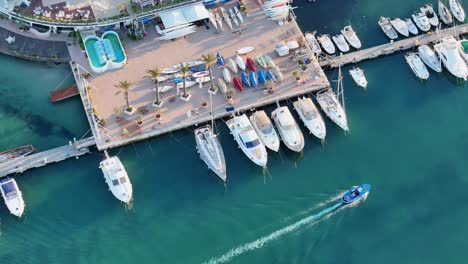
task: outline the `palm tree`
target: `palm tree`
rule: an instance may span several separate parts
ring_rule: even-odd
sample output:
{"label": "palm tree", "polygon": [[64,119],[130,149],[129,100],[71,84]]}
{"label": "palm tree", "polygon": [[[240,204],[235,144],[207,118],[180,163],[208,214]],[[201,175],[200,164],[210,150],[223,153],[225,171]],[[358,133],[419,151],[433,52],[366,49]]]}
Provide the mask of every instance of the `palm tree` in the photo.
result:
{"label": "palm tree", "polygon": [[121,90],[117,92],[116,95],[122,93],[124,94],[124,97],[126,105],[126,110],[130,112],[132,111],[132,109],[129,103],[128,96],[128,94],[134,84],[126,80],[122,81],[121,81],[116,85],[113,86]]}
{"label": "palm tree", "polygon": [[158,67],[154,67],[156,68],[146,70],[146,73],[149,75],[145,77],[147,77],[152,79],[152,80],[155,84],[156,95],[155,100],[155,105],[160,105],[161,103],[159,89],[159,81],[158,77],[161,75],[161,71]]}
{"label": "palm tree", "polygon": [[183,87],[183,92],[184,90],[183,97],[185,98],[189,97],[188,96],[186,85],[186,78],[188,75],[188,71],[189,73],[190,69],[188,65],[184,63],[180,63],[178,67],[178,68],[182,75]]}
{"label": "palm tree", "polygon": [[217,60],[214,54],[212,53],[208,53],[210,54],[202,55],[202,59],[206,64],[206,66],[209,71],[210,78],[211,82],[211,90],[213,91],[215,90],[213,80],[212,74],[212,70],[211,66],[215,63],[216,63]]}

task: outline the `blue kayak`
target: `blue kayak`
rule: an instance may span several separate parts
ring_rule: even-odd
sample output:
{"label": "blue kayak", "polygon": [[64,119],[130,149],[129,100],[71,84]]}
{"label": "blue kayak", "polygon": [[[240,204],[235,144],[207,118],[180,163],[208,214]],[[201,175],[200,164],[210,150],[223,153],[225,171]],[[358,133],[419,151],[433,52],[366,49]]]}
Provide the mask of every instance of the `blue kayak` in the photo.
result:
{"label": "blue kayak", "polygon": [[256,73],[253,71],[252,70],[249,74],[250,83],[251,83],[253,87],[257,88],[258,86],[258,81]]}
{"label": "blue kayak", "polygon": [[272,72],[270,71],[272,70],[268,70],[266,74],[267,79],[272,81],[275,82],[276,82],[276,78]]}
{"label": "blue kayak", "polygon": [[[173,82],[177,84],[182,82],[184,80],[180,77],[176,78],[175,79],[174,77]],[[194,80],[192,78],[192,77],[186,77],[186,82]]]}
{"label": "blue kayak", "polygon": [[372,186],[368,184],[364,184],[362,185],[361,185],[352,189],[344,194],[341,199],[341,202],[345,204],[349,204],[361,199],[370,191],[371,187]]}
{"label": "blue kayak", "polygon": [[241,74],[241,78],[242,82],[246,87],[250,87],[251,85],[251,84],[247,75],[244,70]]}
{"label": "blue kayak", "polygon": [[265,84],[267,80],[265,74],[263,70],[258,70],[258,80],[261,84]]}
{"label": "blue kayak", "polygon": [[198,72],[204,71],[206,70],[206,66],[205,65],[201,65],[199,66],[195,66],[190,68],[190,71],[195,72],[193,73]]}
{"label": "blue kayak", "polygon": [[223,56],[218,52],[217,52],[216,56],[217,60],[217,64],[221,66],[223,66],[225,64]]}

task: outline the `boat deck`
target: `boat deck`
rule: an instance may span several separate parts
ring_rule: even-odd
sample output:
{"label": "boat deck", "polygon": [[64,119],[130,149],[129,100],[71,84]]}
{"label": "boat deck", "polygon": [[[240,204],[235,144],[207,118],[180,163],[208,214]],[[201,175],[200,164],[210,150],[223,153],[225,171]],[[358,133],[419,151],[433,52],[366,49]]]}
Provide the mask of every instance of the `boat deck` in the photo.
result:
{"label": "boat deck", "polygon": [[365,60],[370,59],[400,51],[406,50],[416,46],[431,43],[437,41],[439,38],[449,36],[459,36],[468,33],[468,23],[466,24],[462,24],[457,26],[444,29],[439,31],[439,34],[432,32],[396,41],[381,45],[344,54],[337,56],[329,56],[320,60],[320,65],[323,67],[336,67],[351,63],[356,63]]}
{"label": "boat deck", "polygon": [[9,160],[5,162],[0,163],[0,178],[12,174],[21,173],[27,170],[44,166],[51,163],[57,162],[73,157],[77,157],[89,153],[89,148],[95,144],[93,137],[89,137],[75,142],[74,143],[70,142],[70,144],[45,151]]}

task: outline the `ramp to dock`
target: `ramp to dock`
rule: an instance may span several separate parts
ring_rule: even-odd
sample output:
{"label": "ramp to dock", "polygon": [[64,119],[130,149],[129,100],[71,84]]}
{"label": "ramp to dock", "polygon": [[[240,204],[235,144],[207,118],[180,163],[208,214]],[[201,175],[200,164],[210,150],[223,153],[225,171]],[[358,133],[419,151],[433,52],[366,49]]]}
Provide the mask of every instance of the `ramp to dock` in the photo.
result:
{"label": "ramp to dock", "polygon": [[73,85],[68,87],[67,87],[55,90],[50,92],[49,95],[52,102],[56,102],[75,96],[79,94],[78,88],[76,84]]}
{"label": "ramp to dock", "polygon": [[89,153],[89,147],[95,145],[94,138],[90,137],[74,142],[70,142],[70,144],[45,151],[29,155],[6,161],[7,162],[0,163],[0,178],[6,176],[10,174],[21,173],[29,169],[41,167],[46,165],[50,163],[58,162],[72,157],[78,157],[85,154]]}

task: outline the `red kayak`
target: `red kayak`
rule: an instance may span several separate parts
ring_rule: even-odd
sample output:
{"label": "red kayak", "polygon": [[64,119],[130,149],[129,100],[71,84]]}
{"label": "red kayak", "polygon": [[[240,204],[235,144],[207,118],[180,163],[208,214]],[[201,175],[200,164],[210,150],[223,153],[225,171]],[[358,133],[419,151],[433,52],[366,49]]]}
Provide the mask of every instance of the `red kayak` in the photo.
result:
{"label": "red kayak", "polygon": [[256,67],[254,61],[249,57],[248,56],[246,60],[247,66],[250,70],[255,72],[256,71]]}
{"label": "red kayak", "polygon": [[233,79],[233,83],[236,88],[242,92],[243,92],[244,89],[241,81],[236,75]]}

